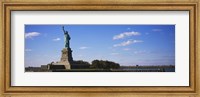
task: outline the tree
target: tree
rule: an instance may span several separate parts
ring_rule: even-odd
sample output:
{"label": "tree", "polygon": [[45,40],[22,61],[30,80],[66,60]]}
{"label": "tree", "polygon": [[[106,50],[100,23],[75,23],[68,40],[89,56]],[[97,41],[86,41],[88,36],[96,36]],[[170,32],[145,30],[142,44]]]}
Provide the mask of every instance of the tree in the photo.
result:
{"label": "tree", "polygon": [[92,66],[90,67],[95,68],[102,69],[103,67],[103,66],[100,62],[99,60],[93,60],[92,62]]}
{"label": "tree", "polygon": [[71,68],[74,69],[89,69],[90,67],[90,63],[86,61],[80,60],[76,61],[73,61],[73,65],[71,65]]}
{"label": "tree", "polygon": [[76,60],[78,61],[72,61],[76,64],[81,64],[86,65],[90,65],[90,63],[86,61],[80,60]]}
{"label": "tree", "polygon": [[120,65],[117,63],[111,61],[105,60],[107,61],[101,60],[93,60],[92,63],[91,68],[100,69],[115,69],[120,68]]}

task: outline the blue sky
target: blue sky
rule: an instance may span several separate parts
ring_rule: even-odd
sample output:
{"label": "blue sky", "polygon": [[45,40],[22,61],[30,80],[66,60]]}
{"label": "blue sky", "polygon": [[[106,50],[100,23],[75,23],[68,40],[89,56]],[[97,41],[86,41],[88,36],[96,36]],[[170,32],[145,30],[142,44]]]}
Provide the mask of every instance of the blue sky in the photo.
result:
{"label": "blue sky", "polygon": [[122,65],[175,65],[175,25],[112,25],[107,25],[25,25],[25,66],[36,66],[45,65],[53,61],[55,62],[60,60],[61,55],[61,51],[64,47],[64,35],[62,30],[62,26],[65,26],[65,30],[69,32],[71,38],[70,42],[70,46],[73,51],[72,54],[74,60],[82,60],[90,62],[95,59],[104,60],[108,60],[116,62]]}

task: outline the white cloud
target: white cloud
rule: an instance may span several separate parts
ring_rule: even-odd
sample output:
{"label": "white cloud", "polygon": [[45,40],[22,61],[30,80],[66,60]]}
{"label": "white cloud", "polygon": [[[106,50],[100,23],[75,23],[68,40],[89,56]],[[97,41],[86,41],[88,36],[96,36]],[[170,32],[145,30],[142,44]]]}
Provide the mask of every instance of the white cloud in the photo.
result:
{"label": "white cloud", "polygon": [[83,50],[84,49],[88,49],[90,47],[86,47],[85,46],[78,48]]}
{"label": "white cloud", "polygon": [[121,42],[123,43],[113,45],[114,47],[125,46],[136,43],[144,42],[141,40],[127,40],[129,41]]}
{"label": "white cloud", "polygon": [[159,32],[163,30],[161,29],[152,29],[152,31],[157,32]]}
{"label": "white cloud", "polygon": [[53,41],[59,41],[60,39],[61,38],[57,38],[53,39]]}
{"label": "white cloud", "polygon": [[135,54],[140,54],[149,53],[145,50],[141,50],[137,51],[134,51]]}
{"label": "white cloud", "polygon": [[83,55],[78,55],[78,57],[83,57]]}
{"label": "white cloud", "polygon": [[133,31],[131,32],[124,32],[118,35],[115,35],[113,38],[113,40],[122,39],[126,37],[132,36],[136,36],[141,35],[139,32],[135,32]]}
{"label": "white cloud", "polygon": [[119,55],[119,53],[111,53],[111,55]]}
{"label": "white cloud", "polygon": [[128,51],[131,49],[129,48],[125,48],[122,50]]}
{"label": "white cloud", "polygon": [[40,33],[38,32],[27,32],[29,33],[25,33],[25,38],[32,38],[40,35]]}
{"label": "white cloud", "polygon": [[32,51],[32,49],[25,49],[26,52],[28,52]]}

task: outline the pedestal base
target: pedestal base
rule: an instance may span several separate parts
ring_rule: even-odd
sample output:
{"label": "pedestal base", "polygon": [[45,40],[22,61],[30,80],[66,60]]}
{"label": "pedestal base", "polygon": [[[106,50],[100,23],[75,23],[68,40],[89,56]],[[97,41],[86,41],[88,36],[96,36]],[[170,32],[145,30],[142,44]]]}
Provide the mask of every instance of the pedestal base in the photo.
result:
{"label": "pedestal base", "polygon": [[60,61],[56,62],[57,63],[52,63],[49,67],[49,69],[71,69],[71,66],[73,62],[72,53],[72,52],[71,48],[62,48],[64,49],[60,52],[62,52]]}
{"label": "pedestal base", "polygon": [[62,69],[71,69],[71,64],[66,62],[57,62],[59,63],[55,63],[51,64],[56,66],[57,64],[58,66],[63,65],[65,68]]}

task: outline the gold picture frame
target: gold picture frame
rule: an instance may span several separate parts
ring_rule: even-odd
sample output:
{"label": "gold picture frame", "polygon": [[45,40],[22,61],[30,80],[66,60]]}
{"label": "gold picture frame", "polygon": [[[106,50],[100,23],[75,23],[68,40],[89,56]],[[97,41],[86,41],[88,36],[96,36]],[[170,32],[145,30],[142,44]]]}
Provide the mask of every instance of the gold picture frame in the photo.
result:
{"label": "gold picture frame", "polygon": [[[1,77],[0,75],[1,82],[0,86],[1,90],[1,95],[10,97],[11,96],[18,96],[41,97],[40,94],[42,97],[61,96],[92,96],[96,96],[100,97],[100,96],[123,97],[133,96],[140,97],[166,97],[170,96],[191,97],[200,97],[200,90],[199,88],[200,80],[199,73],[200,75],[199,66],[199,56],[198,58],[199,52],[199,34],[200,28],[199,24],[200,18],[199,6],[200,4],[199,0],[185,0],[181,1],[177,0],[149,0],[151,1],[139,0],[134,1],[132,0],[92,0],[94,1],[88,0],[76,0],[72,1],[68,0],[56,0],[56,2],[52,0],[47,0],[36,2],[33,0],[5,0],[1,2],[2,13],[1,22],[2,25],[0,30],[1,32],[1,46],[1,58],[0,56],[1,62],[0,69]],[[46,87],[42,86],[40,87],[28,86],[24,87],[20,86],[11,86],[11,42],[10,31],[11,33],[11,10],[20,11],[25,11],[36,10],[51,11],[70,10],[74,11],[75,10],[91,10],[95,11],[102,10],[110,10],[125,11],[129,10],[150,11],[189,11],[190,39],[189,41],[190,43],[190,71],[189,86],[175,86],[163,87],[165,86],[153,87],[154,86],[148,87],[144,86],[140,87],[136,86],[132,87],[131,86],[115,87],[102,87],[104,86],[96,87],[98,86],[92,87],[71,87],[73,86],[65,87],[52,87],[50,86]],[[36,95],[30,95],[28,94],[38,94]]]}

